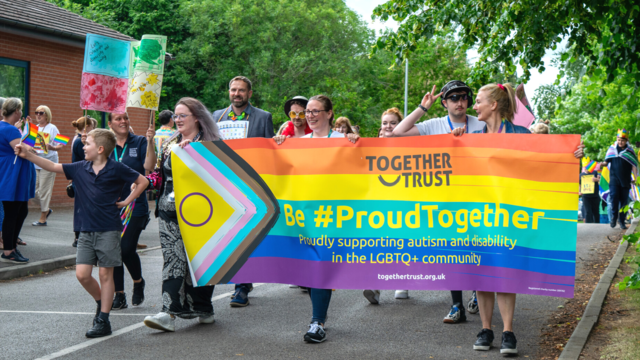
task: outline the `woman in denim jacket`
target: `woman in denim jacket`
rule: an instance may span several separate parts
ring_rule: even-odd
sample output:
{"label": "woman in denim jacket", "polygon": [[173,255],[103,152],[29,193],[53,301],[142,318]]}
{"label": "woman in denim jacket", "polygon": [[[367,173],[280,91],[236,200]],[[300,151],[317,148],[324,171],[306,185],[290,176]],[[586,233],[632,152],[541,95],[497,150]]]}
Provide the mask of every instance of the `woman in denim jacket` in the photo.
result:
{"label": "woman in denim jacket", "polygon": [[[478,120],[486,123],[484,129],[473,133],[506,133],[529,134],[530,132],[527,128],[512,124],[516,110],[515,92],[511,84],[490,84],[482,87],[478,92],[473,108],[477,113]],[[517,354],[517,341],[512,329],[512,325],[515,307],[516,293],[497,293],[498,306],[503,320],[503,328],[501,354]],[[492,292],[477,291],[477,296],[483,328],[477,336],[477,340],[474,344],[474,350],[489,350],[494,339],[494,335],[491,329],[491,324],[496,295]],[[454,129],[451,133],[455,136],[462,136],[465,131],[464,127]],[[583,145],[580,145],[574,154],[575,158],[581,158],[583,154]]]}

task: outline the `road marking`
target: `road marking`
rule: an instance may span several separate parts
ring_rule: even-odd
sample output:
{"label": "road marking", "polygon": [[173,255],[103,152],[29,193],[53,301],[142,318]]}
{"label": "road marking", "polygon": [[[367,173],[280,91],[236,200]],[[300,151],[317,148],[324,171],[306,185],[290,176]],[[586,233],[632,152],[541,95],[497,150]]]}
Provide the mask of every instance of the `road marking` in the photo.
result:
{"label": "road marking", "polygon": [[[0,310],[0,313],[12,313],[35,314],[52,314],[75,315],[95,315],[95,312],[70,312],[48,311],[28,311],[6,310]],[[115,313],[111,312],[109,316],[145,316],[156,315],[154,314],[150,314],[128,313]]]}
{"label": "road marking", "polygon": [[[50,360],[58,358],[89,347],[104,341],[135,330],[145,326],[144,323],[138,323],[113,332],[112,335],[100,338],[92,339],[45,356],[35,360]],[[216,301],[222,299],[229,299],[234,292],[233,291],[218,295],[212,298],[212,301]],[[256,287],[264,285],[264,283],[257,283],[252,286]],[[42,312],[45,313],[64,313],[62,312]],[[93,314],[91,313],[75,313],[78,314]],[[1,312],[14,312],[12,311],[0,311]],[[132,315],[140,315],[138,314],[129,314]],[[70,315],[74,313],[66,313]]]}

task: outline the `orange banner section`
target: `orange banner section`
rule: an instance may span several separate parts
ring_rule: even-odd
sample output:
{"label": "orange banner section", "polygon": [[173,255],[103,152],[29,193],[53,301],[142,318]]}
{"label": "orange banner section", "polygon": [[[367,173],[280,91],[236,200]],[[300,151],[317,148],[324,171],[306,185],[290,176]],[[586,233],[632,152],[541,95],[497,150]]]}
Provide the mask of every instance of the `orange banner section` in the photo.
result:
{"label": "orange banner section", "polygon": [[[347,147],[323,148],[323,157],[318,157],[315,149],[278,149],[276,161],[274,150],[260,149],[235,150],[236,152],[260,174],[281,175],[305,175],[320,174],[319,169],[322,169],[322,174],[385,174],[394,175],[416,171],[452,171],[452,175],[488,175],[544,182],[576,182],[579,174],[578,167],[579,161],[569,154],[544,154],[521,151],[507,151],[500,149],[474,148],[444,148],[438,149],[426,148],[424,152],[416,152],[416,149],[390,148],[361,148],[360,156],[348,158],[346,152],[354,152]],[[526,168],[534,171],[521,172],[513,169],[518,163],[522,164],[526,163]],[[554,165],[554,171],[548,171],[550,165]]]}
{"label": "orange banner section", "polygon": [[[466,134],[460,137],[453,137],[453,135],[439,135],[396,138],[365,138],[359,139],[357,144],[345,143],[346,139],[325,139],[312,147],[321,148],[346,147],[373,147],[396,148],[410,147],[433,148],[456,147],[491,148],[530,151],[530,141],[535,140],[537,153],[573,153],[580,143],[580,135],[515,134]],[[287,139],[280,147],[272,139],[252,138],[253,139],[231,140],[225,142],[235,151],[258,148],[269,149],[302,149],[309,148],[308,139]]]}

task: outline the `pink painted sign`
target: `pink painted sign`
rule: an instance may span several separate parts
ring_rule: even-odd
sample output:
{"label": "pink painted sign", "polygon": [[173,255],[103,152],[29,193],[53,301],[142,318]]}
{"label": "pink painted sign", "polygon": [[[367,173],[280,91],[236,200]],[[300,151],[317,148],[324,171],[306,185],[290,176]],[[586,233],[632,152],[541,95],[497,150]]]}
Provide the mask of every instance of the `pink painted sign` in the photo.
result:
{"label": "pink painted sign", "polygon": [[125,79],[102,75],[89,73],[82,73],[80,107],[84,109],[106,112],[119,112],[121,113],[126,111],[126,105],[129,81]]}

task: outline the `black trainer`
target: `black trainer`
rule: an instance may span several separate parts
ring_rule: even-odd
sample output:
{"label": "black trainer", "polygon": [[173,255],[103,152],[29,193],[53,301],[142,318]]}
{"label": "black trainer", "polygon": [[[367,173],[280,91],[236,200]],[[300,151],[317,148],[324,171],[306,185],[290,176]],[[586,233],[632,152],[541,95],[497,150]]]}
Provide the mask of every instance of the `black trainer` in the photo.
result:
{"label": "black trainer", "polygon": [[112,310],[117,310],[126,309],[128,306],[125,293],[122,293],[116,292],[114,298],[112,305]]}
{"label": "black trainer", "polygon": [[326,333],[322,325],[319,325],[318,322],[314,322],[309,325],[309,330],[304,336],[304,341],[312,343],[320,343],[326,341]]}
{"label": "black trainer", "polygon": [[494,334],[492,330],[488,329],[482,329],[480,333],[478,333],[476,342],[474,344],[473,349],[476,350],[487,351],[491,349],[492,343],[494,339]]}
{"label": "black trainer", "polygon": [[503,354],[512,354],[514,355],[518,353],[517,348],[517,341],[514,333],[510,331],[506,331],[502,333],[502,343],[500,353]]}
{"label": "black trainer", "polygon": [[144,301],[145,299],[144,295],[145,281],[143,278],[140,283],[134,283],[133,293],[132,298],[132,304],[133,306],[137,306],[141,305]]}
{"label": "black trainer", "polygon": [[86,338],[96,338],[101,337],[108,336],[112,334],[110,322],[99,317],[97,317],[94,322],[93,326],[86,334]]}

